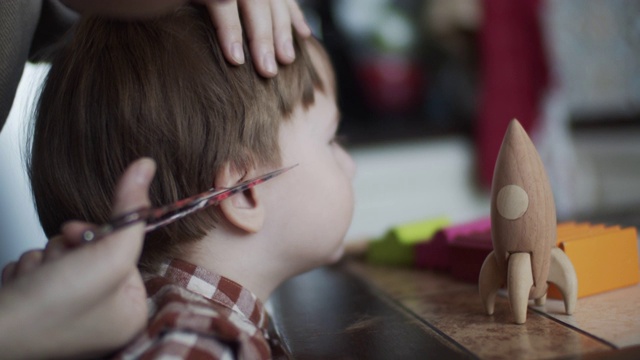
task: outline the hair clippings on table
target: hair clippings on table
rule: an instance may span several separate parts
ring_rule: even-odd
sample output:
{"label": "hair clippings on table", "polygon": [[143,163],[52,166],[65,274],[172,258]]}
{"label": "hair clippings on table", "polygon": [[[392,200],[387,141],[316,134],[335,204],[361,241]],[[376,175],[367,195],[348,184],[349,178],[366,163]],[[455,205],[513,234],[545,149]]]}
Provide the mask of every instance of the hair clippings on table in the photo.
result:
{"label": "hair clippings on table", "polygon": [[297,166],[297,164],[291,166],[279,169],[257,177],[247,180],[229,188],[212,189],[191,197],[179,200],[172,204],[156,208],[143,208],[130,212],[124,214],[114,218],[107,223],[95,229],[86,231],[81,235],[85,241],[90,241],[102,238],[122,228],[141,222],[146,222],[145,233],[147,233],[169,224],[190,214],[208,207],[218,205],[221,201],[269,180]]}

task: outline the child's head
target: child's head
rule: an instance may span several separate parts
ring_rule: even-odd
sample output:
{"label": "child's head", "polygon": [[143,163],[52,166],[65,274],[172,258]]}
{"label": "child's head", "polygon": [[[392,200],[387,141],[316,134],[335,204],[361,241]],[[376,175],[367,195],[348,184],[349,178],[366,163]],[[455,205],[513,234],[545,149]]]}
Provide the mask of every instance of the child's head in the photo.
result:
{"label": "child's head", "polygon": [[[243,214],[228,215],[225,206],[215,207],[191,215],[167,227],[149,234],[142,254],[142,266],[153,267],[164,257],[181,255],[188,244],[200,239],[218,227],[237,226],[240,231],[276,230],[275,226],[283,226],[300,236],[305,226],[332,219],[326,206],[337,206],[344,221],[342,237],[351,218],[352,194],[336,177],[350,180],[354,165],[339,146],[332,143],[338,114],[335,105],[335,86],[330,61],[317,41],[295,41],[297,60],[292,64],[281,68],[275,79],[261,79],[252,66],[250,57],[244,66],[227,65],[206,11],[185,7],[163,18],[141,22],[124,22],[95,18],[86,19],[80,22],[55,59],[41,95],[34,130],[29,168],[34,196],[41,223],[48,237],[56,234],[64,221],[75,218],[101,224],[110,218],[110,206],[116,179],[133,160],[145,155],[157,161],[158,169],[150,191],[152,206],[159,206],[202,192],[214,186],[230,186],[244,178],[295,163],[300,166],[273,180],[288,186],[271,185],[273,193],[263,197],[278,196],[283,208],[269,211],[268,221],[244,221]],[[257,201],[253,192],[235,202],[250,209]],[[315,143],[321,138],[328,152],[324,155]],[[303,215],[295,209],[314,208],[319,210]],[[328,191],[341,197],[317,196]],[[338,156],[331,165],[327,155]],[[299,213],[300,220],[288,215]],[[327,222],[324,227],[336,226]]]}

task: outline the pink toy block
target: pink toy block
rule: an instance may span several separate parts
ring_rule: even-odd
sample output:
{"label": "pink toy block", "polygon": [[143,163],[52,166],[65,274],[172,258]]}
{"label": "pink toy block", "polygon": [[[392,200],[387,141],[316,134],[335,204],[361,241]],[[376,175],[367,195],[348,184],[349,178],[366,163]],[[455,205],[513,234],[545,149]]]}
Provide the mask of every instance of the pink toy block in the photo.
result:
{"label": "pink toy block", "polygon": [[462,281],[473,283],[477,283],[481,268],[484,261],[489,254],[493,249],[491,234],[491,230],[488,224],[486,229],[462,235],[454,238],[450,243],[451,265],[451,275],[455,278]]}
{"label": "pink toy block", "polygon": [[445,228],[439,231],[433,236],[431,240],[423,243],[417,244],[415,250],[415,263],[418,268],[426,268],[445,271],[449,271],[452,266],[451,244],[455,238],[475,233],[483,232],[491,228],[491,222],[489,217],[478,220]]}

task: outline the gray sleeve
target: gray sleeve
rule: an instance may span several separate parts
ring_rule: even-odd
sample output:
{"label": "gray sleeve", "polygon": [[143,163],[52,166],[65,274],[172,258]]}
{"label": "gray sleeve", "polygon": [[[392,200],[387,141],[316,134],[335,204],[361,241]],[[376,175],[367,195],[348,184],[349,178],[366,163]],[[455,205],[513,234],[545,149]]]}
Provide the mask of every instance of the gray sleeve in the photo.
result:
{"label": "gray sleeve", "polygon": [[34,34],[29,52],[29,60],[34,62],[47,60],[48,50],[53,44],[57,43],[75,22],[78,18],[77,14],[63,5],[58,0],[45,0],[42,4],[41,15]]}
{"label": "gray sleeve", "polygon": [[65,7],[56,0],[1,0],[0,5],[0,131],[4,124],[11,108],[14,98],[25,64],[28,60],[39,61],[46,59],[47,49],[61,37],[77,18],[76,14]]}

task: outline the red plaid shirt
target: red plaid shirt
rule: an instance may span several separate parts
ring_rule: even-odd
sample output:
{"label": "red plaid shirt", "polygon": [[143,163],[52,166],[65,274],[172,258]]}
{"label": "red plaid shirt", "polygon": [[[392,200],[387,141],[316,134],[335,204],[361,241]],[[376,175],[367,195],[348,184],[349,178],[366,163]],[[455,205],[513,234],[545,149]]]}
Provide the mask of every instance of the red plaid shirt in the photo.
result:
{"label": "red plaid shirt", "polygon": [[174,259],[162,266],[159,273],[145,280],[150,316],[147,330],[136,339],[115,358],[120,359],[251,359],[267,359],[271,358],[267,329],[268,317],[260,300],[252,293],[235,282],[184,261]]}

